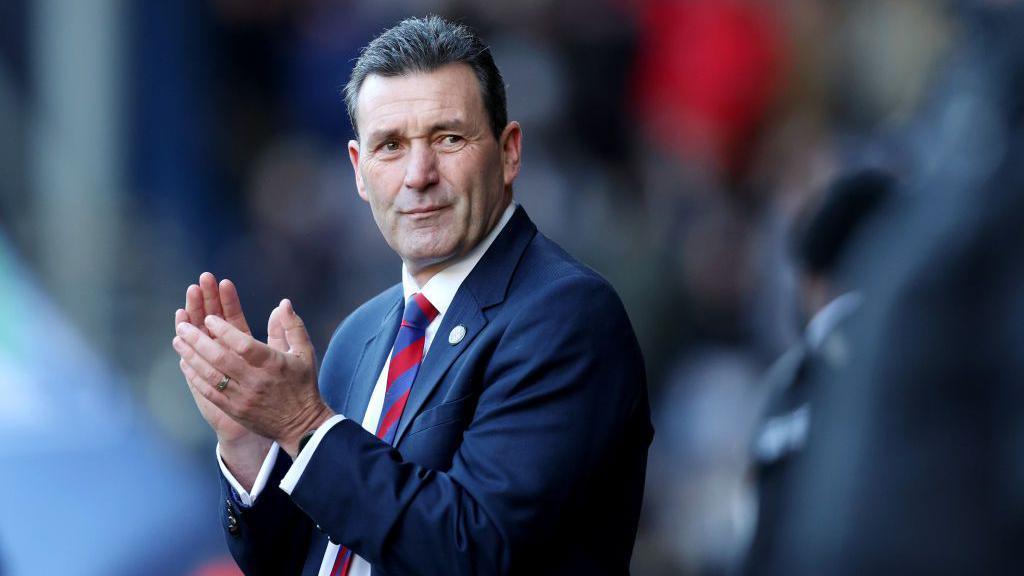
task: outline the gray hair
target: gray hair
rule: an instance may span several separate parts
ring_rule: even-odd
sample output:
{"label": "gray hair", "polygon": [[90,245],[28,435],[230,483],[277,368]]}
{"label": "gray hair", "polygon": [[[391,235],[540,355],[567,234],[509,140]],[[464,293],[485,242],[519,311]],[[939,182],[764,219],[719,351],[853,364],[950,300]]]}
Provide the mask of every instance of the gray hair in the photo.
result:
{"label": "gray hair", "polygon": [[489,47],[468,27],[434,15],[421,18],[408,18],[378,36],[362,49],[344,91],[345,102],[355,136],[359,137],[356,115],[357,96],[365,79],[372,74],[389,77],[434,71],[448,64],[464,63],[472,69],[479,82],[484,106],[495,138],[499,138],[508,121],[505,87],[501,74],[495,64]]}

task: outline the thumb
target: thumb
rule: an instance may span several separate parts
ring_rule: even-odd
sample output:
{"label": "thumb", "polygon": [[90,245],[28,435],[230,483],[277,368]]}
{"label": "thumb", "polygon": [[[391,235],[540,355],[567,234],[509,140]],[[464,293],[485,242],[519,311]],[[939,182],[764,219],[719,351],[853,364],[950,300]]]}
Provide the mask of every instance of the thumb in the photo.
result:
{"label": "thumb", "polygon": [[280,352],[288,352],[289,346],[285,334],[285,329],[281,319],[284,313],[280,305],[273,309],[268,319],[267,340],[268,347]]}
{"label": "thumb", "polygon": [[284,335],[288,345],[290,352],[311,358],[313,357],[313,348],[308,333],[302,320],[295,312],[290,300],[284,298],[279,307],[282,311],[280,316],[282,325],[284,329]]}

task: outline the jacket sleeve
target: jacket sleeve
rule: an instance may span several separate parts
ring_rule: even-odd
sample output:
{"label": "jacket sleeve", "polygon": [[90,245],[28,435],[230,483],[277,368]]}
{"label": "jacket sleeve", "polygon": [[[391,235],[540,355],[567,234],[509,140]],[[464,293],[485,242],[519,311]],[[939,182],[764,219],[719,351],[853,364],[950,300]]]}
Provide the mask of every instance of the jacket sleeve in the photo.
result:
{"label": "jacket sleeve", "polygon": [[588,480],[602,473],[602,464],[622,434],[645,386],[643,360],[625,312],[614,290],[598,277],[581,275],[561,279],[532,295],[508,324],[485,365],[479,402],[449,470],[440,472],[403,460],[400,453],[350,421],[341,422],[325,436],[290,497],[333,537],[388,574],[506,574],[534,555],[538,546],[549,541],[560,514],[576,491],[586,490]]}
{"label": "jacket sleeve", "polygon": [[310,541],[312,522],[277,485],[291,465],[291,459],[281,450],[265,488],[251,507],[239,506],[232,495],[229,481],[221,473],[221,519],[230,552],[246,576],[300,574]]}

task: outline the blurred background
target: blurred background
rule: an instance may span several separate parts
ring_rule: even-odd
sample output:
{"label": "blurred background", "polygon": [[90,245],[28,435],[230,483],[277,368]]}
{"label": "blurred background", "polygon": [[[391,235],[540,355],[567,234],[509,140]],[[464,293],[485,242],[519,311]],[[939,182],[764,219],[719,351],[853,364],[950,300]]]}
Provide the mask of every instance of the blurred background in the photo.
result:
{"label": "blurred background", "polygon": [[[989,28],[1020,12],[1014,2],[944,2],[936,0],[522,0],[518,2],[266,0],[4,0],[0,5],[0,387],[0,574],[234,574],[219,527],[214,437],[194,408],[171,348],[173,311],[183,305],[185,288],[205,270],[235,280],[254,333],[263,338],[267,314],[282,297],[292,298],[322,353],[336,324],[358,304],[400,279],[400,262],[381,239],[367,207],[358,198],[345,146],[352,133],[340,93],[360,46],[403,17],[437,12],[474,26],[491,46],[507,83],[510,116],[524,127],[524,166],[514,192],[541,230],[609,279],[624,299],[646,355],[656,431],[633,570],[636,575],[729,574],[738,570],[757,530],[758,499],[751,448],[774,392],[765,377],[775,360],[802,342],[810,311],[793,238],[839,176],[872,168],[893,176],[902,192],[949,186],[958,203],[988,182],[1019,146],[1012,119],[1023,83],[1005,87],[1020,27]],[[886,276],[872,266],[903,241],[895,218],[850,273],[863,281]],[[922,218],[926,224],[955,220],[985,200],[979,199]],[[935,247],[923,240],[903,250],[906,261]],[[1001,246],[1021,247],[1011,231]]]}

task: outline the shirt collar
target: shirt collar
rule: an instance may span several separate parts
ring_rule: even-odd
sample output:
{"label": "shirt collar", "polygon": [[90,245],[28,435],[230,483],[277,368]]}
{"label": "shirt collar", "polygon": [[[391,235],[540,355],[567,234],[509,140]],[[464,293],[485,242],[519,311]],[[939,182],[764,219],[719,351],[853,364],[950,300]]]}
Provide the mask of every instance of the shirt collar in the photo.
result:
{"label": "shirt collar", "polygon": [[843,294],[831,301],[812,317],[805,330],[806,340],[812,349],[818,349],[841,322],[855,312],[863,304],[863,295],[858,291],[851,291]]}
{"label": "shirt collar", "polygon": [[421,288],[416,282],[403,262],[402,269],[402,280],[405,302],[416,292],[421,292],[439,312],[438,317],[443,316],[446,312],[461,285],[514,214],[517,204],[513,200],[506,208],[500,220],[494,227],[472,250],[437,273]]}

